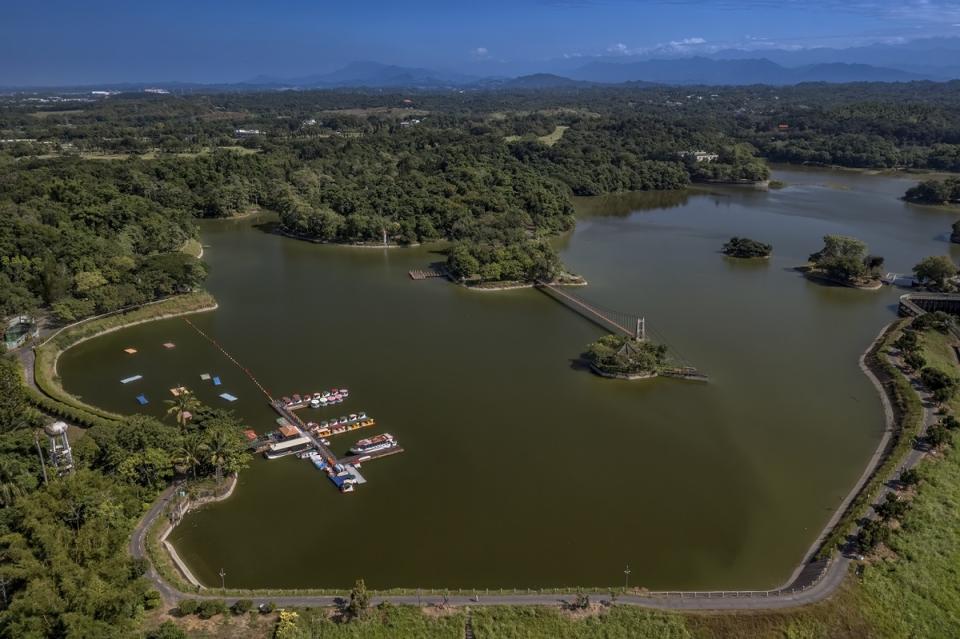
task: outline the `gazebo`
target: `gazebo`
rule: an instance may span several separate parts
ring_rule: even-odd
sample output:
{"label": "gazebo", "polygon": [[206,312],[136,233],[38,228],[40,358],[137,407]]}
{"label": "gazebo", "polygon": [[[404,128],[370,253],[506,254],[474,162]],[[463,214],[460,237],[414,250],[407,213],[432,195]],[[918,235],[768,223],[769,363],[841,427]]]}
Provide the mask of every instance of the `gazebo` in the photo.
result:
{"label": "gazebo", "polygon": [[5,350],[8,351],[18,348],[31,338],[37,336],[39,332],[39,326],[32,317],[25,315],[20,315],[7,320],[5,329],[3,334]]}

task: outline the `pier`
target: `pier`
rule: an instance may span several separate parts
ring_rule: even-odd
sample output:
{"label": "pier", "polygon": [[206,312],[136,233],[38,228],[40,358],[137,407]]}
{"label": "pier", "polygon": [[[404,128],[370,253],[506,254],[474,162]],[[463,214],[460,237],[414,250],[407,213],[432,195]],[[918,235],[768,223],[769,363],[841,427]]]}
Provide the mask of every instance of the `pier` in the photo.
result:
{"label": "pier", "polygon": [[[353,483],[366,483],[365,479],[353,467],[371,460],[404,452],[402,447],[396,446],[388,449],[357,455],[349,455],[341,459],[312,432],[294,410],[308,406],[308,400],[293,405],[281,399],[275,399],[253,374],[231,355],[225,348],[184,317],[184,321],[200,335],[212,344],[230,361],[247,376],[266,397],[271,407],[298,432],[296,436],[308,439],[312,448],[320,454],[327,466],[327,473],[338,487],[345,493],[343,479],[337,476],[337,468],[343,468],[350,477],[350,491]],[[357,420],[341,431],[330,432],[334,435],[374,425],[374,420],[368,419],[364,422]],[[258,446],[255,451],[259,452],[264,449]],[[351,469],[345,469],[348,464]]]}
{"label": "pier", "polygon": [[426,269],[415,269],[408,272],[409,277],[414,280],[422,280],[432,278],[444,278],[448,276],[446,266],[441,262],[437,262],[430,264]]}
{"label": "pier", "polygon": [[[366,483],[366,481],[353,467],[369,461],[403,452],[403,448],[399,446],[379,451],[354,455],[350,455],[340,458],[326,445],[311,430],[296,413],[294,408],[280,400],[271,399],[270,404],[279,415],[298,431],[298,436],[309,438],[313,449],[321,456],[326,463],[326,471],[332,480],[337,467],[343,467],[356,484]],[[345,431],[356,430],[360,426]],[[337,483],[342,490],[342,483]],[[302,407],[303,403],[294,406]]]}

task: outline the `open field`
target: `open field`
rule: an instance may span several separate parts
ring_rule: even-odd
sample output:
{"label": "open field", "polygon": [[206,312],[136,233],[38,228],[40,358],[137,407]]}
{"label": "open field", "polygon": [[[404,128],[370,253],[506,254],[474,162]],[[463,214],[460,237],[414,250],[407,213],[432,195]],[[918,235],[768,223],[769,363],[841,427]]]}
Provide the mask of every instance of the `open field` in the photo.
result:
{"label": "open field", "polygon": [[[189,152],[167,153],[155,150],[139,154],[131,153],[113,153],[90,151],[77,154],[83,160],[125,160],[133,158],[144,160],[153,160],[163,158],[191,158],[210,154],[217,150],[229,151],[244,155],[250,155],[258,153],[259,149],[252,149],[240,146],[223,146],[214,148],[205,148],[199,151]],[[53,159],[74,154],[68,153],[46,153],[35,157],[42,159]]]}
{"label": "open field", "polygon": [[[960,371],[956,371],[958,361],[953,346],[958,341],[950,334],[944,334],[934,330],[928,330],[923,333],[922,340],[923,345],[922,354],[927,363],[927,365],[957,375]],[[954,396],[948,403],[951,412],[955,415],[960,415],[960,397]]]}
{"label": "open field", "polygon": [[[554,130],[554,131],[549,134],[535,138],[537,141],[547,146],[553,146],[562,138],[565,132],[570,127],[563,125],[557,125]],[[503,137],[505,142],[510,143],[524,139],[525,136],[513,135]]]}
{"label": "open field", "polygon": [[410,117],[421,117],[429,114],[430,112],[426,110],[413,108],[389,107],[380,106],[382,107],[332,109],[317,112],[321,116],[330,116],[343,115],[359,117],[376,116],[399,119]]}

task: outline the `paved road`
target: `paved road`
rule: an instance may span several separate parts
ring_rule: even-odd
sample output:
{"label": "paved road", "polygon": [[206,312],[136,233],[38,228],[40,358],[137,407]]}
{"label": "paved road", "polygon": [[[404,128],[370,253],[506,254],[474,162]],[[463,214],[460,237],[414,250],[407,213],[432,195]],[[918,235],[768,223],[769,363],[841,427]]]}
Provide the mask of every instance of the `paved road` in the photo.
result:
{"label": "paved road", "polygon": [[[652,592],[644,595],[632,594],[618,596],[617,603],[662,610],[761,610],[794,608],[822,601],[834,593],[848,573],[852,558],[838,551],[833,554],[823,573],[807,564],[796,571],[788,584],[774,591],[708,592]],[[559,594],[512,594],[471,596],[457,595],[444,598],[437,595],[413,595],[373,597],[373,603],[384,601],[396,604],[425,605],[442,603],[467,606],[488,605],[558,605],[575,601],[577,592]],[[162,513],[179,486],[173,486],[164,491],[136,527],[129,546],[131,554],[136,558],[146,559],[145,542],[147,529]],[[217,597],[213,588],[203,594],[182,592],[166,582],[150,564],[146,576],[169,604],[173,605],[182,599],[224,599],[230,603],[238,597]],[[341,597],[304,595],[300,596],[273,596],[251,597],[256,604],[272,602],[281,607],[313,607],[338,605],[343,601]],[[893,482],[903,470],[916,466],[926,453],[914,448],[892,472],[877,500],[882,500]],[[923,403],[924,430],[937,421],[935,402],[916,380],[910,380]],[[885,411],[890,419],[889,402],[878,380],[868,374],[883,395]],[[894,364],[903,371],[905,367],[898,357],[891,357]],[[601,593],[591,595],[598,599],[608,598],[609,594]],[[876,455],[872,463],[878,462],[882,455]],[[859,487],[847,498],[852,499]]]}

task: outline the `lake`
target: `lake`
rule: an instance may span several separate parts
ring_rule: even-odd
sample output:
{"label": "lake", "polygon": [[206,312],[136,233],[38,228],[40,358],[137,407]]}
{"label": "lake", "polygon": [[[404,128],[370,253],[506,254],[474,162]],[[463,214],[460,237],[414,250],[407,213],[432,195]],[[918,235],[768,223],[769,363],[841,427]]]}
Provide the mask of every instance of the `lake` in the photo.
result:
{"label": "lake", "polygon": [[[362,409],[378,420],[377,428],[334,437],[334,449],[342,452],[358,438],[390,431],[406,452],[362,466],[368,483],[343,496],[307,460],[253,460],[232,498],[189,515],[170,538],[201,582],[218,585],[221,568],[228,587],[347,587],[362,576],[372,588],[595,586],[623,584],[624,565],[630,564],[630,584],[655,589],[771,588],[784,582],[861,472],[882,434],[883,417],[877,392],[858,368],[858,358],[884,325],[895,317],[899,290],[863,291],[814,284],[792,270],[821,246],[823,234],[854,235],[887,260],[886,270],[904,273],[927,254],[959,254],[947,239],[956,214],[901,202],[908,180],[846,172],[777,169],[774,176],[790,186],[769,192],[724,188],[686,193],[634,194],[577,200],[578,228],[558,241],[564,263],[591,283],[573,291],[599,306],[645,315],[651,334],[712,378],[708,384],[662,379],[633,382],[600,379],[576,365],[578,356],[603,330],[539,291],[473,292],[440,280],[411,281],[406,272],[440,258],[428,248],[385,250],[315,245],[262,231],[263,218],[202,223],[211,273],[207,284],[221,308],[190,319],[220,343],[276,396],[347,386],[352,396],[340,407],[303,411],[313,422]],[[259,433],[274,429],[276,417],[252,382],[180,318],[125,329],[79,345],[62,356],[60,370],[66,389],[109,410],[134,412],[140,391],[151,400],[145,411],[161,416],[170,388],[184,384],[213,406],[228,406]],[[718,251],[735,234],[774,244],[772,260],[737,263]],[[215,389],[200,374],[219,374],[224,384]],[[142,373],[141,381],[121,386],[120,378]],[[220,391],[240,397],[233,405],[218,398]]]}

